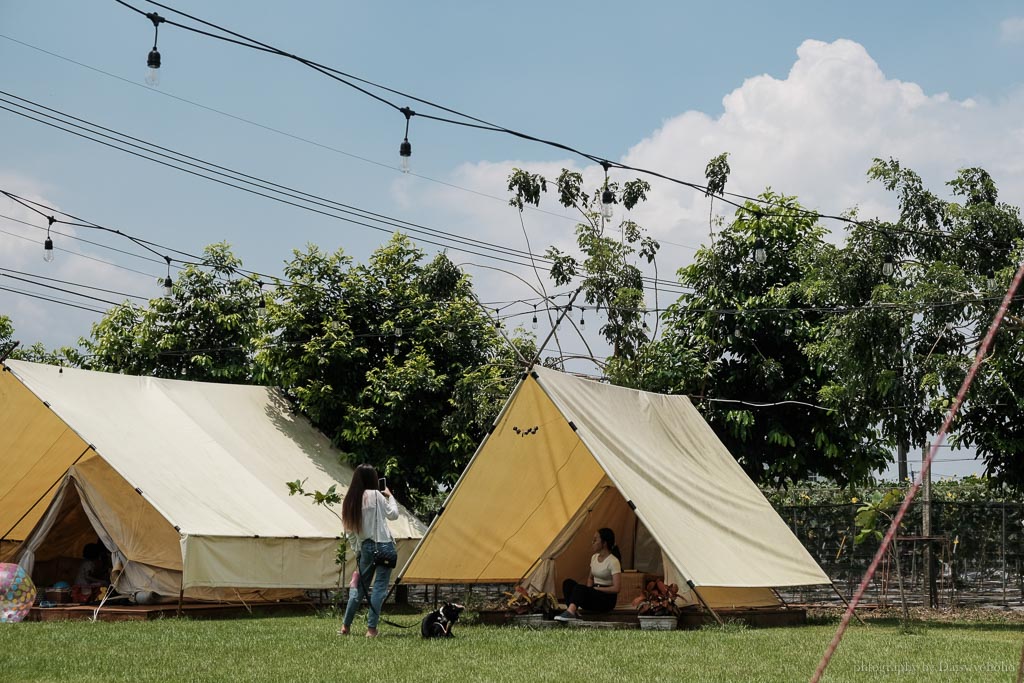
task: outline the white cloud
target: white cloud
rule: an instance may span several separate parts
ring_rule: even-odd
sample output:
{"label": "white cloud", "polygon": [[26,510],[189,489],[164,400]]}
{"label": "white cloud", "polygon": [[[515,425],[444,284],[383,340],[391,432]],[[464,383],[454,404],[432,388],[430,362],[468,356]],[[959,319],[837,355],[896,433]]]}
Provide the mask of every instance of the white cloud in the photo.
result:
{"label": "white cloud", "polygon": [[1024,17],[1010,17],[1000,22],[1000,37],[1004,42],[1011,43],[1024,42]]}
{"label": "white cloud", "polygon": [[[956,100],[945,93],[927,93],[917,84],[889,78],[861,45],[848,39],[827,43],[809,39],[797,48],[797,58],[787,76],[754,75],[723,97],[723,113],[716,118],[695,110],[675,115],[631,147],[621,160],[627,164],[703,184],[706,161],[725,150],[730,153],[729,191],[755,196],[770,186],[776,191],[797,196],[804,205],[833,215],[858,206],[861,216],[894,216],[896,199],[865,176],[874,157],[894,157],[920,174],[928,187],[945,196],[944,184],[962,167],[981,166],[993,175],[1004,199],[1017,205],[1024,194],[1024,126],[1018,113],[1024,109],[1024,88],[996,101],[977,99]],[[702,193],[653,179],[648,202],[634,210],[634,218],[660,240],[697,246],[707,240],[709,203]],[[416,189],[420,202],[456,216],[446,228],[482,239],[526,249],[516,211],[496,201],[433,185],[428,190]],[[554,178],[564,163],[517,161],[464,164],[454,171],[450,182],[490,195],[507,196],[506,177],[514,166]],[[572,246],[572,222],[532,210],[523,214],[535,254],[550,245]],[[511,277],[477,277],[488,297],[498,300],[531,294]],[[661,277],[669,278],[692,258],[693,250],[664,243],[659,260]],[[600,182],[601,170],[594,165],[583,169],[590,187]],[[541,208],[561,213],[550,190]],[[731,213],[719,202],[715,212]],[[839,234],[843,226],[833,223],[829,225]]]}
{"label": "white cloud", "polygon": [[[784,79],[762,74],[750,78],[723,98],[724,111],[717,119],[697,111],[682,112],[639,141],[622,158],[623,163],[702,183],[707,160],[726,150],[732,170],[727,190],[751,196],[768,188],[797,196],[803,204],[833,215],[858,206],[862,216],[892,216],[895,210],[895,198],[875,183],[869,184],[865,175],[873,157],[893,157],[920,173],[927,185],[942,194],[943,184],[964,166],[982,166],[993,174],[1004,198],[1021,197],[1024,186],[1024,125],[1020,121],[1024,89],[998,102],[970,99],[959,101],[944,93],[927,94],[916,84],[888,78],[862,45],[846,39],[828,43],[809,39],[799,46],[796,61]],[[708,200],[702,193],[652,179],[653,190],[647,203],[635,210],[637,220],[659,238],[692,246],[704,242],[708,231]],[[431,190],[433,202],[445,203],[477,228],[469,233],[524,248],[515,211],[493,201],[478,201],[461,192]],[[505,195],[506,176],[514,165],[554,177],[562,164],[519,161],[460,165],[451,181],[491,195]],[[565,222],[544,215],[526,213],[527,225],[538,226],[533,251],[556,240],[569,242],[572,235]],[[661,274],[672,273],[692,256],[692,250],[677,249],[664,253]],[[599,182],[600,169],[593,166],[584,169],[589,182]],[[550,192],[544,208],[557,209]]]}

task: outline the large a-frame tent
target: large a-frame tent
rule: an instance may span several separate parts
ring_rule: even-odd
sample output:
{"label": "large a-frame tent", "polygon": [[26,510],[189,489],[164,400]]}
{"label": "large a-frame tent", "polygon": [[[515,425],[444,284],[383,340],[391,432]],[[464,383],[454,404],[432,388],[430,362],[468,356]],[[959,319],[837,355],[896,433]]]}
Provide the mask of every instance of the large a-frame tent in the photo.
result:
{"label": "large a-frame tent", "polygon": [[779,606],[777,588],[832,583],[686,397],[648,393],[587,380],[538,366],[523,378],[404,569],[400,581],[412,584],[521,582],[536,590],[559,591],[562,579],[586,577],[590,541],[595,530],[606,525],[615,531],[626,569],[662,574],[684,587],[682,599],[716,608]]}
{"label": "large a-frame tent", "polygon": [[[336,588],[341,577],[335,558],[342,525],[334,513],[302,496],[289,496],[287,481],[304,480],[306,490],[348,487],[352,474],[328,439],[291,410],[281,393],[268,387],[202,383],[85,371],[11,360],[0,374],[0,554],[16,560],[29,571],[60,558],[80,558],[84,544],[99,537],[112,555],[120,592],[149,591],[174,598],[233,598],[255,594],[279,598],[284,590]],[[400,561],[406,560],[426,528],[404,509],[390,527],[399,545]]]}

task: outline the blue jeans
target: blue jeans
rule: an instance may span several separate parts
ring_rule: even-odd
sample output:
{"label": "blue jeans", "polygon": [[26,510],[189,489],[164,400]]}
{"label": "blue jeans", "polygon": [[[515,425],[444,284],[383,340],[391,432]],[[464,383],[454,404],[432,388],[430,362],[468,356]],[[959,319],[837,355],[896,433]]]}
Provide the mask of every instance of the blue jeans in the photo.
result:
{"label": "blue jeans", "polygon": [[380,617],[380,613],[388,588],[392,568],[373,565],[375,544],[372,539],[366,539],[361,545],[358,557],[358,564],[360,577],[357,590],[350,590],[348,603],[346,609],[343,622],[346,627],[350,626],[360,605],[364,598],[366,587],[370,584],[372,571],[372,588],[370,600],[371,608],[368,617],[368,628],[376,628]]}

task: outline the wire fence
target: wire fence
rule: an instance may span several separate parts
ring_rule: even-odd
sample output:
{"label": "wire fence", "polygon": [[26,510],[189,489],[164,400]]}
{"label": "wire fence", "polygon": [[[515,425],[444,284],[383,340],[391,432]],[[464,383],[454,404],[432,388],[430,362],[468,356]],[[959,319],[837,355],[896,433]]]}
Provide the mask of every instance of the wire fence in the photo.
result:
{"label": "wire fence", "polygon": [[[931,501],[930,506],[931,526],[929,534],[924,534],[923,517],[927,504],[916,500],[911,506],[896,538],[895,551],[886,556],[866,590],[864,601],[869,604],[892,606],[901,603],[900,584],[909,604],[942,607],[981,605],[1024,606],[1024,576],[1022,570],[1024,555],[1024,502],[1000,502]],[[858,532],[855,520],[858,503],[782,506],[777,511],[847,600],[852,596],[878,548],[878,542],[872,538],[860,544],[854,542]],[[816,602],[839,600],[832,589],[816,587],[784,591],[781,596],[789,602]]]}

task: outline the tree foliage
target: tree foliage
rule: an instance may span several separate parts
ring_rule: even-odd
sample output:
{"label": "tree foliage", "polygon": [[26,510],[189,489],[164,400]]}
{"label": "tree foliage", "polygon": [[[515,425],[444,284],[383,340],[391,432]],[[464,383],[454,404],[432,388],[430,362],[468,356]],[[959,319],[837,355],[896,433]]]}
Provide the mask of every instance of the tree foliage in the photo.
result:
{"label": "tree foliage", "polygon": [[[942,200],[924,186],[919,176],[894,160],[876,159],[868,175],[898,195],[900,213],[897,222],[866,221],[852,229],[846,246],[821,260],[813,275],[814,303],[833,302],[850,307],[849,312],[827,318],[809,352],[818,364],[835,370],[824,392],[827,399],[846,404],[850,415],[874,416],[890,444],[913,450],[926,445],[945,417],[1021,257],[1024,228],[1017,208],[999,202],[994,182],[982,168],[962,169],[948,185],[959,202]],[[1024,485],[1024,465],[1020,464],[1024,440],[1019,413],[1024,382],[1024,346],[1019,321],[1021,307],[1019,299],[1010,306],[1011,316],[976,379],[951,436],[953,443],[976,447],[993,479]]]}
{"label": "tree foliage", "polygon": [[[635,179],[624,183],[610,182],[591,192],[584,188],[582,174],[564,168],[555,182],[560,205],[576,211],[582,220],[575,228],[576,241],[581,255],[575,256],[550,245],[545,255],[551,261],[550,276],[556,285],[562,286],[579,281],[584,302],[607,312],[607,320],[599,332],[613,348],[613,356],[632,357],[648,339],[643,316],[645,310],[642,271],[630,260],[635,254],[650,264],[655,261],[659,245],[641,226],[627,216],[618,220],[617,225],[601,214],[602,193],[609,192],[614,204],[620,204],[628,211],[645,199],[651,187],[646,181]],[[515,168],[508,178],[508,188],[512,195],[509,203],[521,211],[526,204],[538,205],[549,184],[543,176]]]}
{"label": "tree foliage", "polygon": [[145,307],[127,303],[113,309],[98,323],[93,326],[90,339],[81,341],[87,356],[86,363],[90,369],[167,378],[234,383],[252,382],[252,341],[256,334],[261,291],[257,280],[237,274],[242,263],[224,243],[209,245],[204,251],[204,264],[189,264],[176,276],[171,297],[152,298]]}
{"label": "tree foliage", "polygon": [[[692,289],[664,312],[665,335],[643,351],[636,361],[614,362],[608,369],[613,382],[668,393],[682,393],[697,396],[699,409],[754,481],[779,483],[818,474],[846,482],[884,465],[886,452],[868,418],[854,423],[840,404],[822,404],[821,392],[830,375],[811,360],[806,349],[816,338],[826,314],[811,309],[805,281],[820,258],[831,250],[815,214],[804,210],[794,198],[767,191],[759,197],[767,206],[750,201],[736,211],[733,221],[721,231],[715,245],[699,250],[693,263],[679,271],[680,283]],[[754,259],[755,244],[767,250],[763,265]],[[712,399],[742,400],[752,404],[778,404],[762,407]]]}
{"label": "tree foliage", "polygon": [[[279,283],[257,346],[258,377],[282,387],[310,419],[347,453],[351,463],[369,462],[385,475],[396,494],[424,510],[440,490],[453,485],[524,368],[520,360],[499,337],[493,323],[474,300],[470,282],[443,254],[424,264],[424,252],[400,234],[378,249],[366,265],[355,265],[340,251],[330,255],[314,247],[295,253],[284,272],[291,284]],[[533,347],[527,338],[518,338],[523,357],[532,357]]]}

